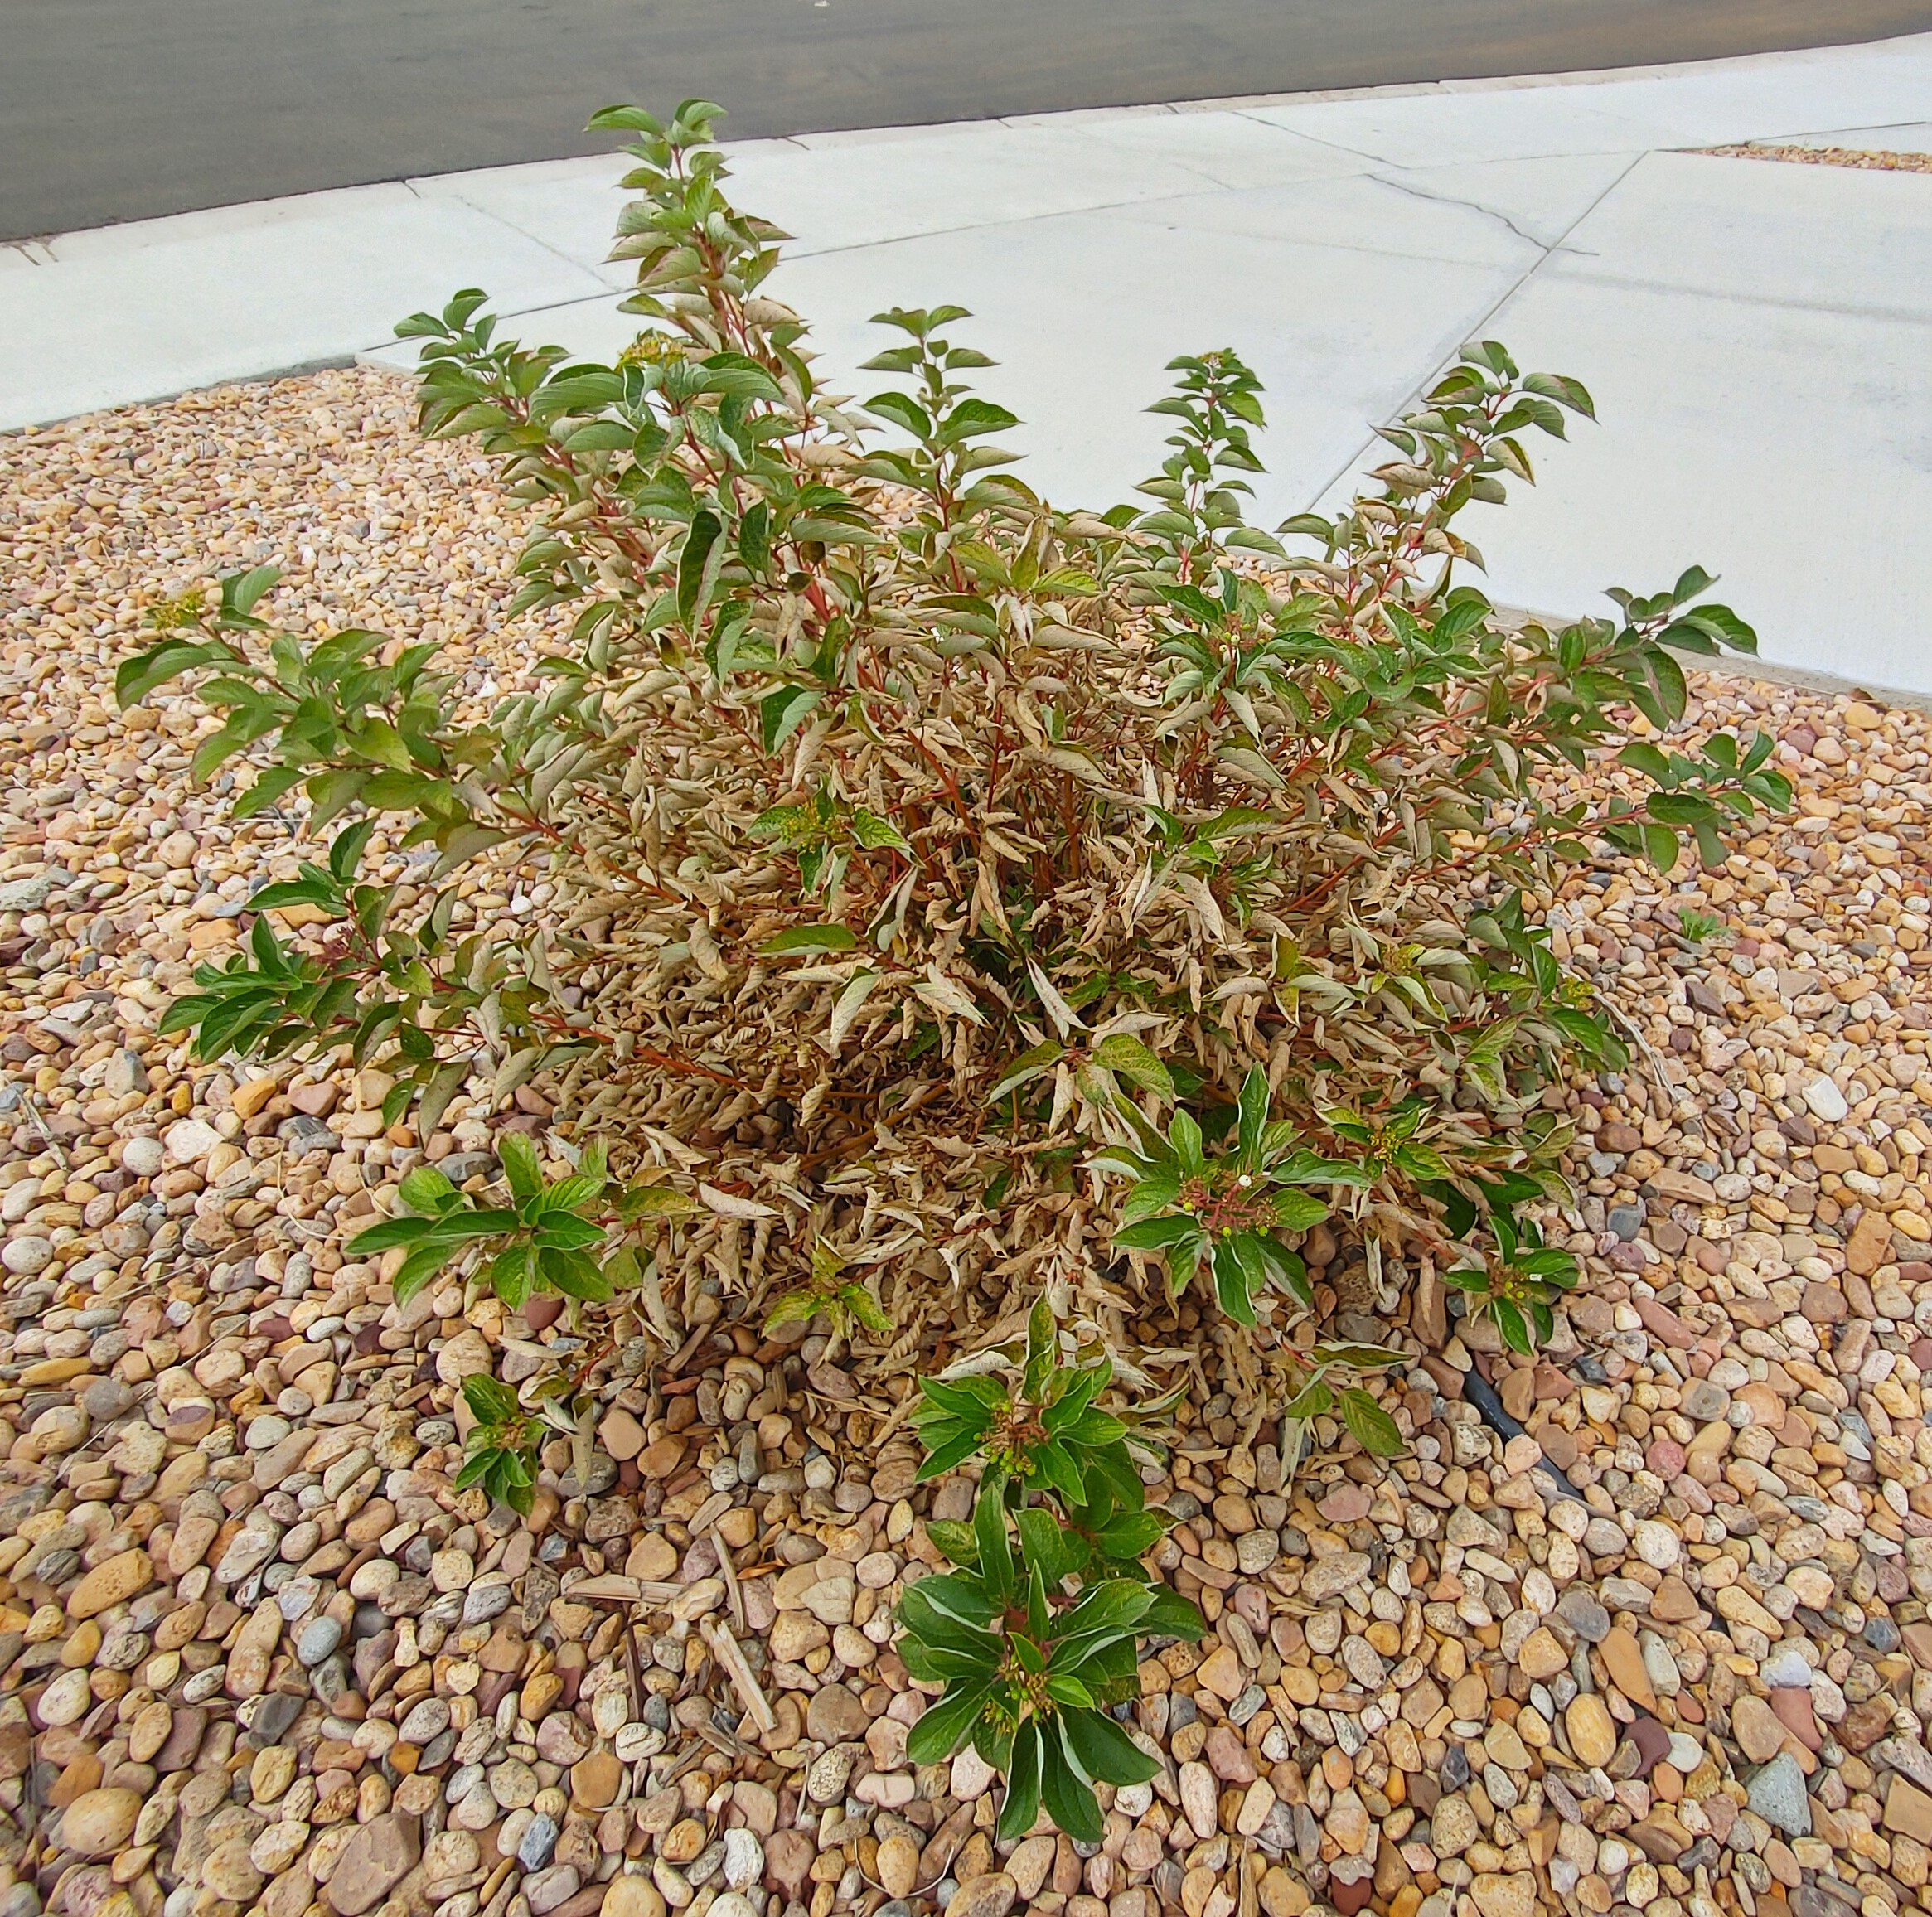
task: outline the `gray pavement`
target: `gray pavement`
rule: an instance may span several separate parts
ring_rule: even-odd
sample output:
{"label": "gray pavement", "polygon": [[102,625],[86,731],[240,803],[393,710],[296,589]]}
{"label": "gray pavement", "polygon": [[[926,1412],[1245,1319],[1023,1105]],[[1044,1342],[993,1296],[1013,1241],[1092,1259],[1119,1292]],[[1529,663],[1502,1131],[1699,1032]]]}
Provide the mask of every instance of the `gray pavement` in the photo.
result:
{"label": "gray pavement", "polygon": [[1932,0],[10,0],[0,61],[0,241],[323,189],[603,151],[610,142],[579,133],[589,110],[615,99],[667,106],[691,94],[724,102],[734,138],[975,119],[1066,109],[1444,80],[1600,70],[1874,40],[1932,27]]}

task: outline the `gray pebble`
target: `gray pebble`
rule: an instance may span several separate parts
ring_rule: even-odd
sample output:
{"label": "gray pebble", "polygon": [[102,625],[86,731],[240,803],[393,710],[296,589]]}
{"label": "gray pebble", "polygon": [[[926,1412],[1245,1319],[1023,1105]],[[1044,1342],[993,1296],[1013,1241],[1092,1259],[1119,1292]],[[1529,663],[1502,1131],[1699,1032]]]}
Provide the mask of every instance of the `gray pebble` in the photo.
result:
{"label": "gray pebble", "polygon": [[1810,1806],[1804,1774],[1789,1752],[1785,1750],[1761,1768],[1751,1779],[1747,1790],[1747,1807],[1788,1837],[1809,1837],[1812,1827]]}
{"label": "gray pebble", "polygon": [[1590,1643],[1600,1643],[1609,1633],[1612,1621],[1607,1610],[1590,1591],[1580,1585],[1573,1585],[1565,1592],[1557,1606],[1557,1614],[1579,1638]]}
{"label": "gray pebble", "polygon": [[317,1618],[304,1627],[297,1639],[296,1649],[298,1660],[305,1668],[312,1669],[322,1663],[338,1649],[343,1637],[343,1625],[333,1618],[325,1615]]}
{"label": "gray pebble", "polygon": [[464,1594],[462,1622],[467,1625],[491,1621],[507,1610],[512,1600],[511,1589],[507,1581],[472,1585]]}
{"label": "gray pebble", "polygon": [[546,1814],[536,1813],[527,1825],[517,1846],[517,1859],[527,1872],[541,1871],[549,1863],[559,1837],[559,1827],[557,1823]]}

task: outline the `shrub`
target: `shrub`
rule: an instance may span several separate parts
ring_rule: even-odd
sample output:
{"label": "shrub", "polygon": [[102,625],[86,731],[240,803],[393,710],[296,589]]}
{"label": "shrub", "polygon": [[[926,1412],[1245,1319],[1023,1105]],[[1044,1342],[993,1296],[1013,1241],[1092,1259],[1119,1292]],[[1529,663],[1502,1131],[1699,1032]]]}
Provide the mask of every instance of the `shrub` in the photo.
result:
{"label": "shrub", "polygon": [[[857,406],[821,390],[800,319],[766,291],[782,235],[729,205],[709,105],[690,102],[666,124],[627,107],[593,123],[637,135],[617,256],[637,261],[637,341],[608,366],[501,341],[474,290],[398,329],[423,343],[422,428],[475,439],[534,517],[515,608],[569,621],[569,642],[535,661],[534,687],[494,703],[438,674],[436,651],[351,630],[315,642],[264,624],[263,570],[159,609],[155,645],[122,669],[123,700],[186,677],[220,717],[195,760],[201,777],[245,753],[259,769],[237,811],[283,808],[329,849],[260,893],[249,943],[167,1014],[202,1053],[346,1054],[394,1080],[386,1115],[428,1138],[457,1101],[490,1116],[538,1075],[564,1117],[549,1135],[554,1173],[506,1138],[503,1205],[416,1171],[359,1251],[388,1250],[400,1300],[453,1256],[515,1307],[549,1290],[673,1347],[723,1314],[823,1322],[903,1369],[933,1339],[997,1339],[1043,1291],[1131,1377],[1135,1325],[1200,1279],[1299,1429],[1332,1415],[1373,1450],[1400,1443],[1366,1377],[1398,1353],[1318,1339],[1298,1242],[1326,1218],[1362,1244],[1385,1310],[1425,1256],[1524,1350],[1576,1269],[1531,1215],[1561,1197],[1564,1130],[1541,1098],[1567,1067],[1625,1063],[1611,1021],[1536,921],[1562,870],[1602,852],[1719,860],[1726,829],[1789,800],[1763,735],[1659,745],[1687,705],[1679,657],[1755,646],[1694,568],[1668,591],[1561,628],[1503,617],[1474,584],[1464,512],[1533,475],[1523,437],[1592,413],[1585,390],[1479,343],[1384,437],[1393,456],[1339,516],[1247,525],[1260,382],[1231,350],[1175,360],[1169,456],[1136,506],[1068,511],[1039,499],[993,442],[1017,422],[965,383],[991,362],[961,339],[957,307],[881,313],[897,340],[867,366],[893,384]],[[1066,1442],[1013,1443],[989,1466],[973,1530],[946,1543],[961,1569],[908,1599],[907,1626],[932,1676],[964,1684],[921,1745],[969,1735],[1018,1769],[1010,1826],[1039,1793],[1069,1828],[1091,1823],[1082,1780],[1137,1764],[1099,1710],[1131,1673],[1134,1634],[1180,1621],[1109,1574],[1100,1539],[1153,1536],[1090,1391]],[[511,1502],[530,1465],[524,1409],[582,1433],[583,1371],[472,1406],[487,1429],[467,1471]],[[972,1379],[927,1387],[936,1461],[958,1462],[1013,1416]],[[1547,773],[1610,751],[1651,787],[1643,802],[1552,799]],[[1026,1384],[1043,1431],[1097,1372],[1054,1397]],[[290,939],[269,916],[298,906],[328,922]],[[470,899],[517,892],[531,910],[487,919]],[[401,821],[399,845],[371,860],[377,817]]]}

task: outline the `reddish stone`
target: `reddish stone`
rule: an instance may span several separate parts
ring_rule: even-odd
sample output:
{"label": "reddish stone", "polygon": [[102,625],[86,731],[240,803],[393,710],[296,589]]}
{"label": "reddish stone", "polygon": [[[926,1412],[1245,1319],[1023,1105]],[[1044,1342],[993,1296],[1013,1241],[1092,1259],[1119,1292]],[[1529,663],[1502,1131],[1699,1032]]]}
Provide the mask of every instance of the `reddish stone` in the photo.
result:
{"label": "reddish stone", "polygon": [[1542,1446],[1545,1458],[1557,1469],[1566,1471],[1576,1463],[1580,1454],[1578,1444],[1574,1434],[1552,1424],[1538,1427],[1533,1434]]}
{"label": "reddish stone", "polygon": [[1366,1518],[1372,1506],[1372,1496],[1366,1487],[1351,1483],[1345,1483],[1338,1486],[1322,1499],[1318,1508],[1323,1516],[1336,1523],[1355,1523]]}
{"label": "reddish stone", "polygon": [[1559,1401],[1574,1395],[1578,1387],[1575,1379],[1546,1360],[1539,1361],[1533,1373],[1535,1396],[1539,1402]]}
{"label": "reddish stone", "polygon": [[1643,1324],[1651,1334],[1673,1349],[1688,1350],[1697,1342],[1697,1333],[1678,1315],[1654,1299],[1639,1297],[1631,1302]]}
{"label": "reddish stone", "polygon": [[1373,1893],[1374,1878],[1373,1871],[1364,1870],[1359,1876],[1351,1880],[1331,1873],[1328,1893],[1329,1900],[1343,1917],[1353,1917],[1367,1906]]}
{"label": "reddish stone", "polygon": [[1647,1453],[1647,1461],[1650,1469],[1668,1482],[1683,1472],[1686,1461],[1686,1455],[1683,1446],[1669,1438],[1659,1438],[1653,1441]]}
{"label": "reddish stone", "polygon": [[1772,1689],[1768,1700],[1774,1714],[1797,1740],[1814,1753],[1822,1749],[1823,1737],[1816,1722],[1809,1691],[1785,1687]]}

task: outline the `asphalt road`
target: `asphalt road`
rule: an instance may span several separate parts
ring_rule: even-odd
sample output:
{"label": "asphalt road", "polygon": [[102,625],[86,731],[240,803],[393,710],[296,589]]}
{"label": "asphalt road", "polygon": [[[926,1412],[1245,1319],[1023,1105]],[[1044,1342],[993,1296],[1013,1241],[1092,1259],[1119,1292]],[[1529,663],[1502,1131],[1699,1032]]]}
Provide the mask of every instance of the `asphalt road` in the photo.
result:
{"label": "asphalt road", "polygon": [[612,143],[579,132],[589,111],[614,99],[664,107],[695,94],[729,107],[728,133],[743,137],[1271,92],[1644,65],[1869,40],[1932,28],[1932,0],[7,0],[0,38],[0,239],[15,239],[334,186],[600,150]]}

